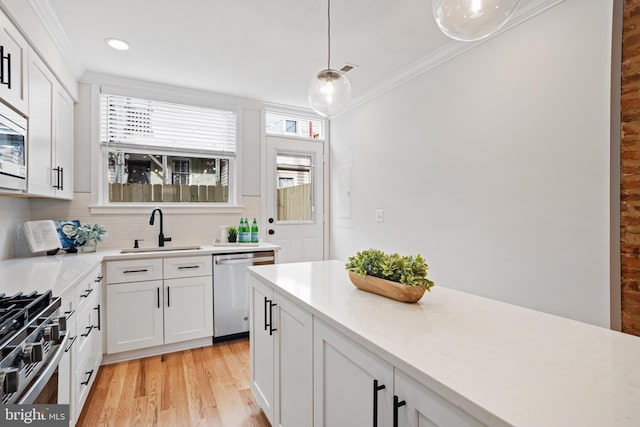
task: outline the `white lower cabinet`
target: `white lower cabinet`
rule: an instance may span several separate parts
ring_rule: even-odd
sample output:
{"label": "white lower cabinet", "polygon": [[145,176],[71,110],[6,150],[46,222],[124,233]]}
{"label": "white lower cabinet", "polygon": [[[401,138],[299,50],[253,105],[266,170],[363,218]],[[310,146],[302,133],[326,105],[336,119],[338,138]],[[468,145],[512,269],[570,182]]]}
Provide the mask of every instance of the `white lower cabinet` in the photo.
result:
{"label": "white lower cabinet", "polygon": [[251,377],[251,387],[256,398],[273,426],[294,427],[313,426],[313,391],[312,387],[313,365],[312,316],[289,299],[277,292],[264,283],[249,275],[251,315],[250,343]]}
{"label": "white lower cabinet", "polygon": [[62,305],[60,311],[67,319],[66,332],[68,336],[67,343],[58,370],[58,403],[69,403],[69,425],[73,426],[80,415],[88,394],[97,374],[102,358],[102,284],[102,266],[100,265],[79,280],[75,286],[62,295]]}
{"label": "white lower cabinet", "polygon": [[314,319],[314,404],[314,426],[391,426],[392,418],[393,384],[393,366],[342,335],[318,319]]}
{"label": "white lower cabinet", "polygon": [[167,344],[205,337],[213,335],[213,299],[212,276],[191,277],[176,279],[164,280],[165,301],[164,314],[164,343]]}
{"label": "white lower cabinet", "polygon": [[107,262],[107,354],[113,354],[213,336],[213,283],[211,273],[211,256],[198,256],[163,259],[148,259]]}
{"label": "white lower cabinet", "polygon": [[163,303],[162,280],[107,285],[107,353],[111,354],[126,351],[163,344],[164,340],[163,329]]}

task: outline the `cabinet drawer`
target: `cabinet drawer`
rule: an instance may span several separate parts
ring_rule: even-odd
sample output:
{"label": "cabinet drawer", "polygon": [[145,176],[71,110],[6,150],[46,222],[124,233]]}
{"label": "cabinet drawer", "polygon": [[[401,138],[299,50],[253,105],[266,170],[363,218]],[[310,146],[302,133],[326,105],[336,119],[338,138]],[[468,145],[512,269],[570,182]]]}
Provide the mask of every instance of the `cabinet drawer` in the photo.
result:
{"label": "cabinet drawer", "polygon": [[167,279],[189,277],[212,275],[212,258],[209,256],[194,256],[192,257],[186,257],[168,258],[164,259],[164,278]]}
{"label": "cabinet drawer", "polygon": [[76,321],[76,329],[77,339],[75,344],[73,347],[73,360],[81,360],[93,353],[94,344],[93,340],[99,335],[102,328],[100,320],[100,312],[102,308],[97,299],[93,299],[91,306],[79,312]]}
{"label": "cabinet drawer", "polygon": [[79,361],[74,372],[75,400],[77,407],[77,415],[80,415],[82,408],[97,374],[98,368],[94,354],[87,354],[87,357]]}
{"label": "cabinet drawer", "polygon": [[162,280],[162,259],[144,259],[142,260],[112,261],[107,263],[106,271],[108,284],[145,281],[158,280]]}
{"label": "cabinet drawer", "polygon": [[77,311],[83,310],[87,303],[94,298],[99,292],[99,288],[103,278],[101,265],[99,265],[81,280],[75,287],[75,306],[72,308]]}

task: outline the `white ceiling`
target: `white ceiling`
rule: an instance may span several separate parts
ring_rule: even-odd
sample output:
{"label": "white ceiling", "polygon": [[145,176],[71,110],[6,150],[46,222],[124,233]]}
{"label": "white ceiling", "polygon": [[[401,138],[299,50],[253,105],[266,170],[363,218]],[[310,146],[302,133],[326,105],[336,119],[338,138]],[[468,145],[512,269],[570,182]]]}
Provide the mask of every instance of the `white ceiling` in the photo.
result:
{"label": "white ceiling", "polygon": [[[74,55],[87,71],[103,73],[251,98],[275,103],[305,107],[307,87],[312,77],[327,65],[326,0],[48,0],[74,51]],[[451,42],[437,28],[432,16],[430,0],[333,0],[331,5],[332,23],[332,68],[340,68],[347,63],[358,66],[347,74],[352,83],[354,99],[365,96],[375,85],[400,73],[406,68]],[[130,43],[131,49],[125,52],[116,51],[106,46],[103,40],[110,37],[121,38]]]}

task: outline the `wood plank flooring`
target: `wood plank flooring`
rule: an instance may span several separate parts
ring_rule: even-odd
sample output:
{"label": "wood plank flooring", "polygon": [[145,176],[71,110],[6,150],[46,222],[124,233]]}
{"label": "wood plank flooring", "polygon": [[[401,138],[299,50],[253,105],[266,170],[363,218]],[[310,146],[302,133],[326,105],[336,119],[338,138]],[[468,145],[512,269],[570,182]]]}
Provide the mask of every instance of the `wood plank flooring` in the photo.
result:
{"label": "wood plank flooring", "polygon": [[159,426],[176,427],[181,426],[270,427],[268,420],[255,401],[249,385],[249,339],[240,339],[195,349],[102,366],[85,404],[77,426],[82,427],[109,426]]}

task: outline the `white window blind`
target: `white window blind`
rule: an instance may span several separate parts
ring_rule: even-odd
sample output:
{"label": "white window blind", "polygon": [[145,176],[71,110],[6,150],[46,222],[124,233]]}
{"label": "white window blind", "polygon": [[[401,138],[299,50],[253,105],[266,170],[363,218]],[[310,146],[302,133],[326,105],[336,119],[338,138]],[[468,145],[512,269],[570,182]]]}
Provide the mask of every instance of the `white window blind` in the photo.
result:
{"label": "white window blind", "polygon": [[104,145],[126,148],[160,148],[169,151],[222,154],[236,154],[236,144],[237,113],[231,111],[164,102],[109,94],[102,94],[101,140]]}

